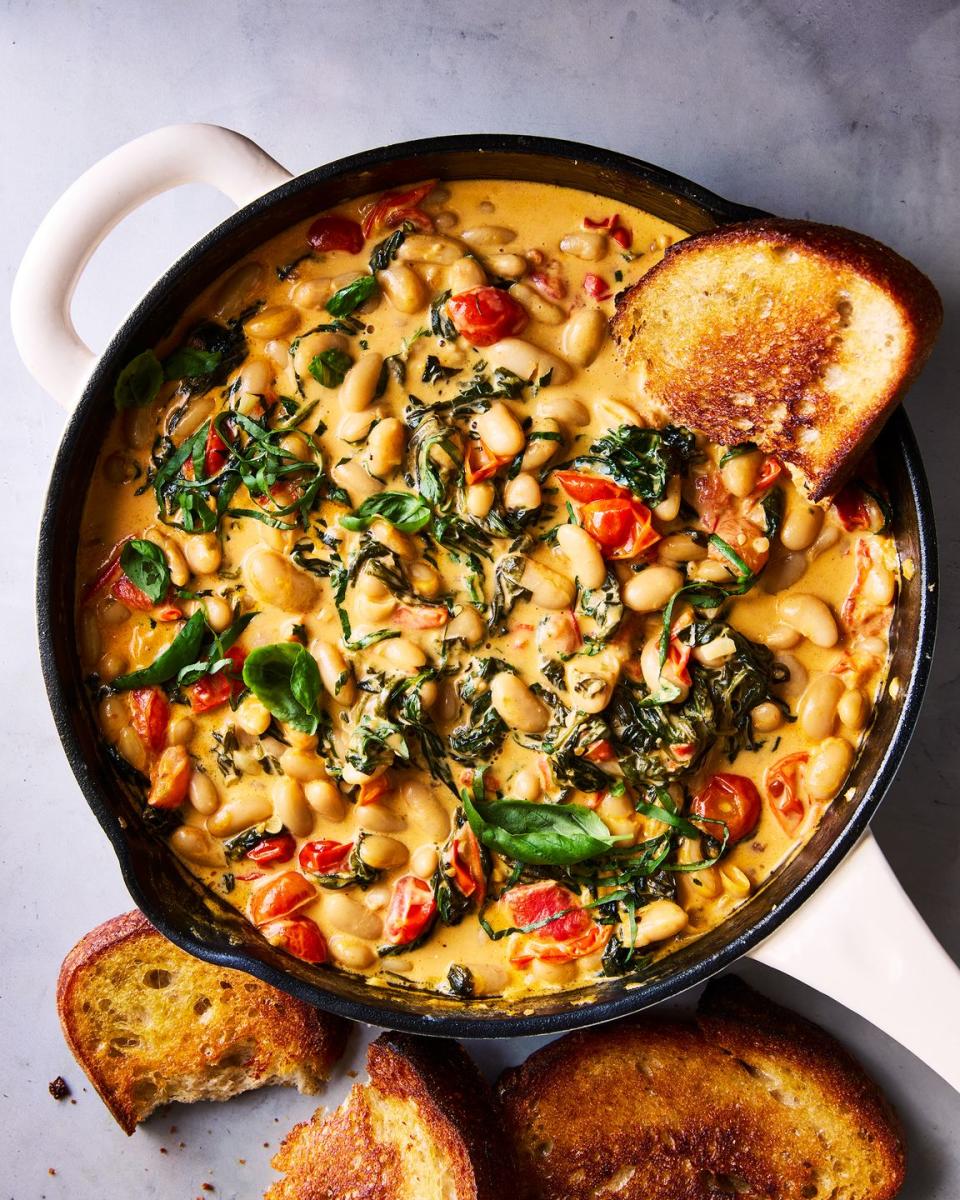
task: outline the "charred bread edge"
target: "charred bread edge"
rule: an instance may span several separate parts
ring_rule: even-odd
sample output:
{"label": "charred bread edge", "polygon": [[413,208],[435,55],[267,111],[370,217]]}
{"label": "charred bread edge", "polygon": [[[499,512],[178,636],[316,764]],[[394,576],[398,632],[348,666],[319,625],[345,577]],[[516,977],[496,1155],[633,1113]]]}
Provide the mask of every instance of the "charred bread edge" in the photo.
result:
{"label": "charred bread edge", "polygon": [[488,1084],[461,1044],[445,1039],[428,1039],[402,1033],[384,1033],[368,1047],[368,1071],[372,1085],[385,1096],[414,1100],[431,1135],[448,1151],[458,1185],[457,1194],[470,1195],[474,1187],[477,1200],[502,1200],[516,1192],[512,1147]]}
{"label": "charred bread edge", "polygon": [[934,345],[943,319],[942,301],[935,286],[920,269],[887,246],[866,235],[842,227],[794,219],[770,217],[729,225],[716,230],[695,234],[669,247],[661,260],[635,284],[617,294],[611,328],[618,343],[631,343],[631,297],[640,293],[681,258],[718,247],[745,244],[760,240],[783,245],[797,245],[833,264],[855,271],[892,296],[908,317],[912,335],[907,349],[907,367],[899,385],[883,402],[876,415],[852,436],[839,439],[839,461],[824,473],[810,493],[812,500],[821,501],[835,493],[848,477],[857,457],[868,449],[921,370]]}

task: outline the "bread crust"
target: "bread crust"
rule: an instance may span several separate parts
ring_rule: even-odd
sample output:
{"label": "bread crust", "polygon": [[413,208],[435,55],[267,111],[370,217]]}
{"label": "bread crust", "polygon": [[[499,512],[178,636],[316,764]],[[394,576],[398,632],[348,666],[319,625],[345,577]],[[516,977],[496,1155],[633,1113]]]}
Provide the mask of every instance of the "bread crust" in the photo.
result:
{"label": "bread crust", "polygon": [[[714,330],[697,327],[697,314],[691,312],[687,371],[656,378],[652,391],[677,421],[700,430],[722,445],[743,441],[742,413],[730,399],[744,387],[744,370],[784,401],[788,410],[783,427],[751,434],[751,439],[795,468],[804,478],[811,499],[819,501],[835,493],[850,476],[860,455],[868,448],[927,360],[942,322],[942,303],[934,286],[919,269],[885,245],[865,235],[839,227],[786,218],[762,218],[695,235],[671,246],[665,255],[636,285],[618,294],[612,328],[620,352],[629,364],[637,361],[645,301],[697,256],[756,246],[791,249],[819,261],[827,270],[849,272],[882,291],[899,311],[906,340],[895,382],[875,397],[863,414],[846,413],[840,418],[822,408],[803,416],[805,393],[830,363],[836,330],[813,303],[807,313],[786,313],[787,334],[773,350],[771,335],[757,323],[738,330],[738,337],[714,338]],[[820,433],[830,447],[829,460],[821,464],[805,452],[799,436],[811,429]]]}
{"label": "bread crust", "polygon": [[[324,1079],[343,1052],[352,1025],[338,1017],[324,1013],[237,970],[217,967],[192,958],[164,938],[137,909],[108,920],[81,938],[64,959],[58,978],[56,992],[57,1009],[64,1036],[70,1050],[114,1117],[129,1136],[147,1113],[141,1113],[129,1094],[113,1085],[102,1069],[100,1056],[81,1041],[76,998],[87,971],[107,957],[145,942],[160,944],[173,960],[185,959],[192,969],[216,979],[244,987],[246,1021],[257,1023],[264,1035],[254,1058],[245,1067],[252,1080],[269,1075],[278,1040],[309,1075]],[[173,1072],[179,1064],[170,1064]]]}

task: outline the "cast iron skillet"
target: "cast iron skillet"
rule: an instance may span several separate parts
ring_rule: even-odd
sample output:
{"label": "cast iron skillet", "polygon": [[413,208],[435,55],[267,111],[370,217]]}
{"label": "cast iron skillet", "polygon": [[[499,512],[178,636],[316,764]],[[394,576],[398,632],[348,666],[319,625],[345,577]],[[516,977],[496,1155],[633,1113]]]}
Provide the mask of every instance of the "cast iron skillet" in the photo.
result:
{"label": "cast iron skillet", "polygon": [[917,573],[903,589],[894,622],[892,674],[903,681],[897,698],[882,696],[869,738],[852,774],[853,800],[835,802],[807,846],[723,924],[636,976],[590,984],[572,992],[504,1001],[463,1000],[424,992],[398,979],[396,988],[371,987],[360,978],[303,963],[268,945],[240,915],[197,883],[166,846],[143,826],[137,792],[101,740],[75,648],[75,555],[84,496],[104,433],[113,415],[111,388],[122,364],[163,337],[189,302],[237,259],[278,232],[346,198],[428,178],[504,178],[548,182],[592,191],[643,208],[691,232],[766,214],[730,202],[660,168],[621,155],[569,142],[521,136],[477,135],[415,141],[346,158],[296,178],[248,205],[206,236],[162,277],[121,327],[94,370],[62,438],[43,515],[39,548],[37,606],[42,665],[51,706],[68,759],[86,798],[113,845],[132,898],[161,932],[191,954],[218,964],[245,970],[315,1005],[353,1019],[397,1029],[457,1037],[514,1036],[554,1032],[624,1016],[684,990],[714,974],[770,935],[831,872],[865,829],[893,778],[916,722],[934,641],[936,560],[932,506],[915,439],[906,416],[898,410],[876,445],[880,471],[890,491],[900,555],[913,560]]}

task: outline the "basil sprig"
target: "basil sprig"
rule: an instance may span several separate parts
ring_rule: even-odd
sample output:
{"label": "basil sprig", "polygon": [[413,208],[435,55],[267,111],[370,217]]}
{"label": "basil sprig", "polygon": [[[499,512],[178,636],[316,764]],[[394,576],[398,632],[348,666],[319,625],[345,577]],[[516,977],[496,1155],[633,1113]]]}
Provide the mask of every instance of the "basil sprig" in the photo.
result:
{"label": "basil sprig", "polygon": [[485,802],[464,788],[461,797],[470,826],[480,841],[489,848],[525,864],[549,866],[569,866],[610,852],[623,837],[611,835],[605,824],[591,809],[575,804],[550,804],[509,799]]}
{"label": "basil sprig", "polygon": [[153,543],[144,539],[133,539],[124,545],[120,557],[120,564],[123,572],[137,588],[144,593],[153,604],[158,604],[166,595],[170,582],[170,575],[166,560],[161,549]]}
{"label": "basil sprig", "polygon": [[377,281],[373,275],[361,275],[354,281],[335,292],[325,305],[326,311],[335,317],[343,317],[348,315],[370,298],[377,290]]}
{"label": "basil sprig", "polygon": [[378,518],[383,518],[402,533],[417,533],[429,523],[432,513],[430,505],[420,496],[414,493],[397,491],[384,491],[368,497],[352,512],[341,517],[340,524],[347,529],[354,532],[366,530]]}
{"label": "basil sprig", "polygon": [[316,733],[320,719],[319,700],[321,692],[321,681],[318,667],[312,655],[299,643],[285,642],[259,647],[249,654],[244,664],[243,675],[244,683],[275,717],[307,733]]}

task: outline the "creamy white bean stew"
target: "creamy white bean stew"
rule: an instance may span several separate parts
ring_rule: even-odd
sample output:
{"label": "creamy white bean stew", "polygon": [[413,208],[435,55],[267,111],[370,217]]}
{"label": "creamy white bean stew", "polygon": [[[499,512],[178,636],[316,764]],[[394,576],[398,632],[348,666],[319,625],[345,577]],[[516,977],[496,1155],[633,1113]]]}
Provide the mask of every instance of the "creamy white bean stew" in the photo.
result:
{"label": "creamy white bean stew", "polygon": [[271,240],[198,298],[166,341],[134,357],[115,380],[116,417],[87,498],[78,563],[78,641],[104,738],[143,784],[144,819],[204,883],[244,913],[269,941],[306,961],[473,998],[561,989],[596,977],[641,973],[650,960],[719,923],[807,838],[847,777],[884,681],[899,566],[884,499],[866,471],[827,508],[807,504],[778,462],[748,445],[722,447],[657,419],[617,360],[607,332],[616,292],[636,281],[683,231],[598,195],[533,183],[467,180],[423,185],[342,205]]}

